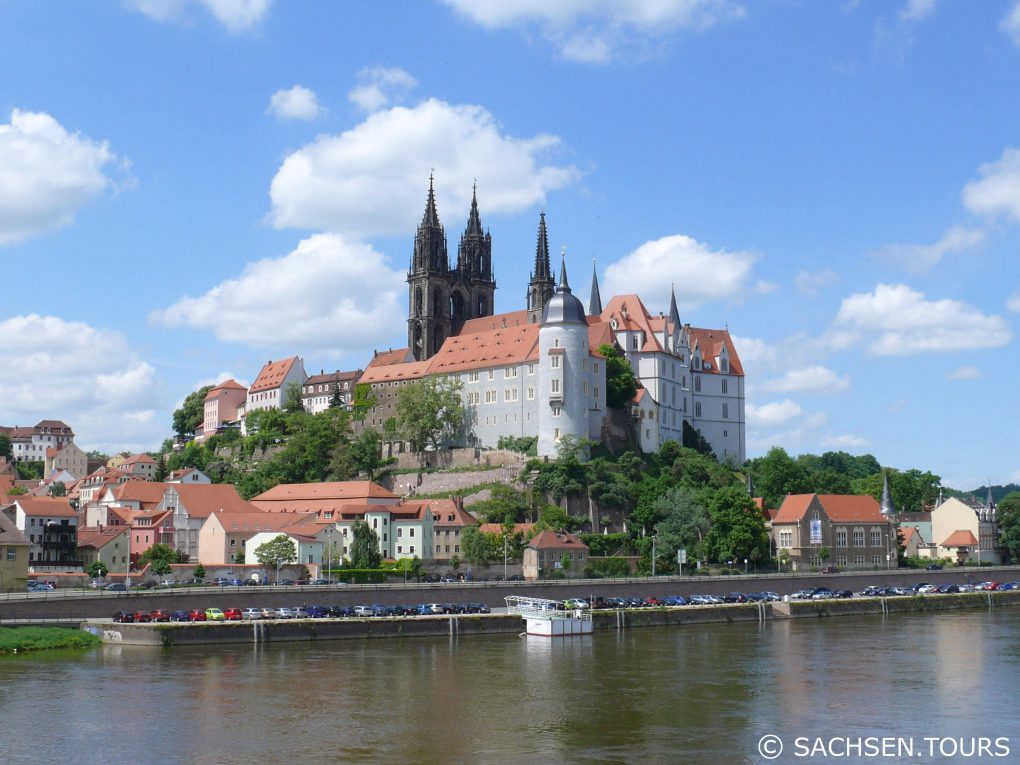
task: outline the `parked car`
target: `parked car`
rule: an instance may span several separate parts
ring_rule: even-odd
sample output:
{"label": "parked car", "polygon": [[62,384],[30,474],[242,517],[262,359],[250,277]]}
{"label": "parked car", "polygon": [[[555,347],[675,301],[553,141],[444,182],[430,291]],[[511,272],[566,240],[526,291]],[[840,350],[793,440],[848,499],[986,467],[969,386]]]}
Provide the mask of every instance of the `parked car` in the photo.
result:
{"label": "parked car", "polygon": [[359,605],[354,608],[354,612],[356,616],[363,617],[369,617],[374,615],[373,607],[365,605]]}
{"label": "parked car", "polygon": [[227,608],[222,612],[225,620],[232,621],[239,621],[243,619],[242,611],[238,608]]}
{"label": "parked car", "polygon": [[205,610],[205,616],[207,621],[225,621],[226,619],[224,612],[221,609],[212,607]]}
{"label": "parked car", "polygon": [[149,623],[153,621],[152,616],[150,611],[143,610],[135,612],[134,617],[134,623]]}
{"label": "parked car", "polygon": [[92,579],[89,583],[89,588],[94,589],[102,589],[105,585],[105,581],[102,579]]}
{"label": "parked car", "polygon": [[273,619],[277,618],[277,613],[275,608],[263,607],[261,610],[263,619]]}
{"label": "parked car", "polygon": [[833,574],[840,573],[840,569],[835,566],[827,566],[820,569],[820,572],[824,574]]}
{"label": "parked car", "polygon": [[128,590],[125,584],[121,582],[115,582],[105,585],[102,589],[105,591],[120,592],[124,592]]}
{"label": "parked car", "polygon": [[330,616],[330,609],[328,606],[318,605],[311,605],[306,608],[307,616],[309,618],[325,618]]}
{"label": "parked car", "polygon": [[746,603],[748,599],[745,594],[738,592],[731,592],[722,597],[725,603]]}
{"label": "parked car", "polygon": [[113,614],[112,620],[115,622],[124,623],[134,623],[134,613],[126,611],[118,611]]}
{"label": "parked car", "polygon": [[305,619],[310,617],[309,616],[306,606],[300,606],[292,609],[294,613],[293,618]]}
{"label": "parked car", "polygon": [[151,618],[153,622],[169,622],[171,618],[170,612],[160,609],[156,609],[151,612]]}
{"label": "parked car", "polygon": [[292,608],[288,607],[278,607],[276,610],[276,618],[283,619],[292,619],[296,616],[295,612]]}
{"label": "parked car", "polygon": [[188,612],[188,621],[193,622],[203,622],[207,621],[206,610],[202,609],[193,609]]}
{"label": "parked car", "polygon": [[936,563],[931,563],[927,565],[926,569],[930,571],[938,571],[943,569],[942,564]]}
{"label": "parked car", "polygon": [[162,580],[159,584],[160,587],[167,588],[173,588],[176,584],[175,580],[171,578],[167,578]]}
{"label": "parked car", "polygon": [[843,589],[844,590],[837,590],[833,592],[832,597],[841,599],[854,597],[852,591]]}
{"label": "parked car", "polygon": [[157,580],[147,580],[135,585],[134,584],[135,589],[143,590],[147,590],[155,588],[158,584]]}
{"label": "parked car", "polygon": [[337,605],[330,608],[330,617],[335,618],[348,618],[356,615],[354,607],[348,606],[341,606]]}
{"label": "parked car", "polygon": [[262,613],[263,609],[256,607],[248,607],[241,610],[242,619],[247,620],[255,620],[263,618]]}
{"label": "parked car", "polygon": [[273,583],[281,586],[291,586],[296,584],[295,580],[291,579],[280,579]]}
{"label": "parked car", "polygon": [[189,612],[185,610],[174,610],[170,615],[170,621],[177,622],[185,622],[190,621],[189,616]]}

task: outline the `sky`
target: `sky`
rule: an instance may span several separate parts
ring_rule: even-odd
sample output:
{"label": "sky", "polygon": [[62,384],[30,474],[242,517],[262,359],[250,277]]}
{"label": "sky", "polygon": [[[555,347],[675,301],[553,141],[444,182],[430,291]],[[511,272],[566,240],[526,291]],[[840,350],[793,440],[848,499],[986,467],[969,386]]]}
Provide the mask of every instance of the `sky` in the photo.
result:
{"label": "sky", "polygon": [[956,489],[1020,480],[1020,351],[1020,2],[741,0],[445,0],[372,3],[260,0],[11,0],[0,4],[0,252],[5,298],[0,309],[0,425],[30,425],[46,417],[71,424],[80,446],[111,451],[154,449],[170,434],[171,413],[190,391],[232,377],[248,384],[267,360],[300,355],[308,372],[365,367],[373,351],[406,346],[406,273],[431,174],[452,258],[466,222],[474,183],[483,225],[492,233],[497,312],[523,308],[540,212],[546,212],[551,250],[563,253],[574,291],[586,302],[594,263],[604,296],[638,292],[652,313],[667,309],[672,284],[685,323],[729,328],[746,371],[748,452],[753,457],[778,444],[793,454],[834,450],[873,454],[887,467],[931,469]]}

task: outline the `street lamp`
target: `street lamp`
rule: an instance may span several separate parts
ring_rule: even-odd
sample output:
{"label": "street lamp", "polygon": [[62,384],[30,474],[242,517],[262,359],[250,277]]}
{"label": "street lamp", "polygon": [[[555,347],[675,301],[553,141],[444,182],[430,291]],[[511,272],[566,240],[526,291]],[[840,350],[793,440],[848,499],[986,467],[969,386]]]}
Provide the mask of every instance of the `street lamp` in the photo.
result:
{"label": "street lamp", "polygon": [[745,571],[745,576],[749,575],[748,574],[748,559],[746,558],[744,559]]}
{"label": "street lamp", "polygon": [[507,564],[508,556],[507,535],[504,533],[503,539],[504,543],[504,578],[503,576],[504,582],[507,580]]}
{"label": "street lamp", "polygon": [[325,532],[327,539],[327,581],[331,584],[332,540],[331,538],[334,531],[333,525],[326,528]]}
{"label": "street lamp", "polygon": [[651,571],[651,576],[654,578],[656,575],[656,549],[657,535],[652,535],[652,548]]}

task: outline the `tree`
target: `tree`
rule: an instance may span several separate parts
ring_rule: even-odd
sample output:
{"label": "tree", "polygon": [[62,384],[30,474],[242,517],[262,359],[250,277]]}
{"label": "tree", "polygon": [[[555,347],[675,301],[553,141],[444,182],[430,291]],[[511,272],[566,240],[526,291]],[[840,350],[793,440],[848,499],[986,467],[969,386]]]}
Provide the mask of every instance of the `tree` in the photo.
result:
{"label": "tree", "polygon": [[50,497],[65,497],[67,494],[67,486],[62,482],[57,481],[50,486],[49,493]]}
{"label": "tree", "polygon": [[682,425],[682,442],[683,447],[692,449],[705,455],[715,458],[714,452],[709,442],[704,438],[699,430],[693,426],[685,419]]}
{"label": "tree", "polygon": [[805,468],[790,457],[782,447],[772,447],[765,456],[752,460],[748,464],[757,493],[767,501],[769,507],[777,507],[786,494],[800,494],[814,491]]}
{"label": "tree", "polygon": [[1000,543],[1008,552],[1013,562],[1020,561],[1020,492],[1011,492],[1000,500],[998,504],[998,519],[1000,526]]}
{"label": "tree", "polygon": [[734,486],[716,490],[706,504],[712,525],[705,539],[705,549],[709,558],[720,562],[745,559],[756,561],[768,558],[769,541],[761,511],[755,506],[742,487]]}
{"label": "tree", "polygon": [[382,561],[378,537],[375,531],[364,522],[359,521],[354,524],[350,549],[351,566],[360,569],[371,569],[378,568]]}
{"label": "tree", "polygon": [[201,563],[198,563],[195,568],[193,574],[194,578],[200,580],[204,580],[206,575],[206,571]]}
{"label": "tree", "polygon": [[[923,472],[916,469],[901,471],[887,468],[891,496],[898,512],[918,512],[933,505],[937,499],[941,481],[940,477],[928,471]],[[880,501],[884,475],[880,472],[864,478],[853,480],[850,485],[854,494],[867,494]]]}
{"label": "tree", "polygon": [[656,512],[662,519],[655,526],[655,532],[658,538],[657,549],[666,560],[675,561],[677,550],[686,549],[690,558],[701,558],[705,539],[709,531],[711,524],[708,510],[703,500],[703,493],[687,487],[677,487],[666,493],[654,503]]}
{"label": "tree", "polygon": [[429,377],[422,380],[413,382],[398,391],[396,407],[399,427],[406,439],[411,442],[413,450],[420,451],[430,448],[436,451],[460,431],[465,421],[465,411],[461,395],[463,384],[458,380],[442,377]]}
{"label": "tree", "polygon": [[293,382],[287,385],[285,393],[285,401],[283,411],[287,414],[295,414],[305,412],[301,393],[302,387],[298,382]]}
{"label": "tree", "polygon": [[366,383],[357,383],[354,388],[354,393],[352,406],[354,419],[358,421],[363,421],[367,413],[376,403],[376,398],[373,394],[371,385]]}
{"label": "tree", "polygon": [[737,480],[733,472],[719,463],[711,456],[692,448],[685,448],[678,449],[677,455],[672,464],[671,473],[677,485],[692,488],[700,488],[704,487],[719,488],[736,484]]}
{"label": "tree", "polygon": [[606,407],[617,409],[624,409],[629,407],[637,391],[637,382],[632,368],[625,356],[615,345],[604,344],[599,347],[599,353],[605,357],[606,389]]}
{"label": "tree", "polygon": [[340,384],[338,380],[333,382],[333,388],[329,404],[329,409],[339,409],[344,408],[343,400],[340,391]]}
{"label": "tree", "polygon": [[261,566],[267,570],[276,570],[283,565],[295,562],[297,558],[297,550],[294,541],[285,534],[280,534],[272,539],[259,545],[255,550],[255,556]]}
{"label": "tree", "polygon": [[13,458],[13,451],[11,442],[9,436],[4,433],[0,433],[0,456],[10,460]]}
{"label": "tree", "polygon": [[104,578],[108,572],[108,566],[103,562],[97,560],[90,564],[86,570],[86,572],[90,577],[100,579]]}
{"label": "tree", "polygon": [[496,535],[491,535],[480,531],[477,526],[468,526],[461,532],[461,548],[464,559],[475,565],[482,566],[488,565],[494,557],[493,553]]}
{"label": "tree", "polygon": [[159,543],[149,548],[139,556],[137,563],[139,569],[144,568],[147,563],[151,574],[158,576],[163,576],[170,573],[172,564],[179,563],[182,555],[167,544]]}
{"label": "tree", "polygon": [[371,428],[367,428],[350,444],[350,449],[353,465],[357,472],[366,474],[369,480],[374,480],[377,472],[382,465],[382,439],[378,432]]}
{"label": "tree", "polygon": [[213,386],[207,385],[187,395],[180,408],[174,411],[172,417],[172,424],[174,432],[180,436],[193,434],[204,419],[204,404],[205,396]]}
{"label": "tree", "polygon": [[492,487],[489,499],[475,503],[471,509],[473,513],[487,523],[511,524],[523,522],[530,509],[526,496],[509,485],[500,484]]}

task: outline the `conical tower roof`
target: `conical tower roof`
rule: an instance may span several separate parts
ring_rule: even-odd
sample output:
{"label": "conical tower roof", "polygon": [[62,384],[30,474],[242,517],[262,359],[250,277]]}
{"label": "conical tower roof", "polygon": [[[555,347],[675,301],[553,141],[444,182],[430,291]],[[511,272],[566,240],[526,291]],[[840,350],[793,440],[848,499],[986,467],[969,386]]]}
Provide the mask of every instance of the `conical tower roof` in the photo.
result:
{"label": "conical tower roof", "polygon": [[471,206],[467,226],[464,233],[464,238],[473,237],[478,237],[480,238],[484,236],[477,203],[477,184],[473,184],[473,192]]}
{"label": "conical tower roof", "polygon": [[584,308],[579,299],[572,294],[568,283],[564,257],[561,266],[560,278],[553,295],[546,306],[543,317],[542,325],[551,324],[586,324]]}
{"label": "conical tower roof", "polygon": [[551,271],[547,230],[544,211],[540,213],[540,219],[537,237],[536,254],[533,275],[533,281],[551,280]]}
{"label": "conical tower roof", "polygon": [[603,310],[597,277],[597,271],[595,265],[595,261],[593,258],[593,268],[592,279],[589,303],[588,314],[592,316],[597,316],[601,314]]}
{"label": "conical tower roof", "polygon": [[881,496],[880,509],[881,514],[887,517],[894,516],[897,512],[891,496],[887,474],[883,472],[883,487]]}

